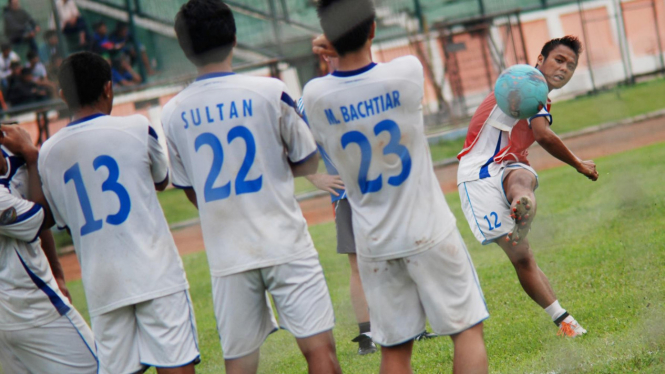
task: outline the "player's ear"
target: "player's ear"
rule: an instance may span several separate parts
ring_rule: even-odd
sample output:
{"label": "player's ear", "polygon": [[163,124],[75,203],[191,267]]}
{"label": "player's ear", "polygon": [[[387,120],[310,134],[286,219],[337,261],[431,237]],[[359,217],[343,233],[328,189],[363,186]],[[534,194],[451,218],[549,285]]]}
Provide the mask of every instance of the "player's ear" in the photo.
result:
{"label": "player's ear", "polygon": [[62,89],[59,89],[58,91],[58,95],[62,101],[66,103],[67,104],[68,104],[66,99],[63,93]]}
{"label": "player's ear", "polygon": [[370,32],[368,40],[373,40],[375,38],[376,26],[376,22],[377,21],[373,22]]}
{"label": "player's ear", "polygon": [[537,61],[537,65],[540,66],[542,66],[544,64],[545,58],[541,53],[538,57]]}

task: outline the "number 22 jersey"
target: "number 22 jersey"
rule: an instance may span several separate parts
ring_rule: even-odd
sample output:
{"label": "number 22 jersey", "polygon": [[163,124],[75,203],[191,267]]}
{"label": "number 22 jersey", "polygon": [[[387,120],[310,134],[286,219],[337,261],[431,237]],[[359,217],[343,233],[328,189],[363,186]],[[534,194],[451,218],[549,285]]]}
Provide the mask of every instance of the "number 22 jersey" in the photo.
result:
{"label": "number 22 jersey", "polygon": [[82,273],[82,278],[91,316],[102,314],[120,307],[172,294],[188,288],[183,266],[155,192],[155,184],[165,181],[168,176],[168,159],[148,121],[144,116],[115,117],[98,114],[78,120],[65,127],[44,143],[39,156],[39,169],[45,195],[52,209],[56,223],[60,228],[69,227]]}
{"label": "number 22 jersey", "polygon": [[289,164],[303,162],[316,153],[316,145],[309,129],[296,110],[294,101],[285,93],[286,85],[277,79],[221,72],[203,75],[165,105],[162,120],[167,139],[174,186],[182,188],[193,188],[196,193],[204,241],[212,276],[219,277],[259,268],[278,265],[309,256],[316,253],[300,208],[294,196],[294,179]]}
{"label": "number 22 jersey", "polygon": [[417,58],[409,55],[383,64],[372,64],[354,71],[336,72],[309,82],[304,89],[303,99],[308,119],[316,140],[325,150],[338,170],[347,190],[348,198],[353,211],[353,224],[358,255],[365,260],[387,260],[415,254],[431,248],[443,240],[455,227],[455,220],[445,200],[434,172],[429,149],[424,130],[421,101],[423,97],[424,83],[423,68]]}

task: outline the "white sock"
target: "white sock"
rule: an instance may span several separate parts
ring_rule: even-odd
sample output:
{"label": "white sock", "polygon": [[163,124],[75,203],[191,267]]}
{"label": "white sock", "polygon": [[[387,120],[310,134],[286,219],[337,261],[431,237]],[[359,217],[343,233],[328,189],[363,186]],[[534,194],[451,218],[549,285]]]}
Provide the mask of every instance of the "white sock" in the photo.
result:
{"label": "white sock", "polygon": [[566,310],[562,308],[557,300],[545,309],[545,312],[551,317],[553,321],[555,321],[562,315],[566,312]]}

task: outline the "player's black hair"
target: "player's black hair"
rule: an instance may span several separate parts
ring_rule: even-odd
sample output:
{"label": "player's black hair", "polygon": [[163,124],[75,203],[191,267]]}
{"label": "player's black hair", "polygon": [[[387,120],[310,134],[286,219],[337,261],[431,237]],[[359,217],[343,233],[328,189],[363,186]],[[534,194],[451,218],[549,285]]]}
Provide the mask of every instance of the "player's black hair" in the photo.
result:
{"label": "player's black hair", "polygon": [[568,35],[561,38],[556,38],[549,41],[544,45],[541,51],[541,55],[546,59],[547,59],[551,51],[557,47],[561,45],[567,46],[569,48],[575,53],[578,58],[583,49],[582,44],[577,36]]}
{"label": "player's black hair", "polygon": [[356,51],[363,47],[367,41],[370,35],[372,26],[376,18],[376,11],[372,0],[319,0],[317,7],[317,12],[320,19],[321,26],[326,36],[340,56]]}
{"label": "player's black hair", "polygon": [[213,63],[222,62],[229,56],[236,40],[236,26],[233,14],[230,8],[222,0],[190,0],[180,8],[175,19],[175,30],[179,44],[188,59],[198,67]]}
{"label": "player's black hair", "polygon": [[75,110],[87,106],[95,104],[100,98],[104,91],[104,87],[112,78],[110,65],[104,58],[96,54],[88,52],[81,52],[70,55],[63,61],[58,72],[58,80],[60,84],[64,98],[71,110]]}

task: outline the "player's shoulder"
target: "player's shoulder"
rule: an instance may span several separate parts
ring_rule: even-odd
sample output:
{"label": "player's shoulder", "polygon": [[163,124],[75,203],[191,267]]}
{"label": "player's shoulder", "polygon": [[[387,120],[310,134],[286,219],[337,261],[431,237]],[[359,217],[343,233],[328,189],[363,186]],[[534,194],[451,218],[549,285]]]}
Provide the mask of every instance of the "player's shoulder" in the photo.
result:
{"label": "player's shoulder", "polygon": [[416,56],[408,55],[397,58],[386,63],[380,64],[379,66],[382,71],[390,72],[390,76],[395,76],[400,77],[404,75],[408,76],[413,75],[421,77],[423,76],[423,68],[422,64]]}
{"label": "player's shoulder", "polygon": [[331,75],[326,75],[321,77],[315,78],[311,80],[304,86],[303,90],[303,94],[302,98],[305,103],[311,100],[314,100],[323,93],[328,92],[330,84],[334,84],[331,78]]}

